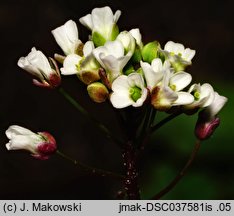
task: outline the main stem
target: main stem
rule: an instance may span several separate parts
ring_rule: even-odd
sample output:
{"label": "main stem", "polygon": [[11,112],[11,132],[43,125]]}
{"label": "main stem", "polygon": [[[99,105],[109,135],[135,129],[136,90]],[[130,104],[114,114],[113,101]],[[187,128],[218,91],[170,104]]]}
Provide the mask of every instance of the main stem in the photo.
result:
{"label": "main stem", "polygon": [[138,174],[137,163],[136,159],[137,159],[135,150],[132,142],[130,141],[128,141],[125,146],[124,151],[122,155],[123,156],[124,166],[126,170],[126,173],[124,181],[125,189],[128,196],[128,199],[133,200],[141,199],[140,198],[140,196],[138,184]]}

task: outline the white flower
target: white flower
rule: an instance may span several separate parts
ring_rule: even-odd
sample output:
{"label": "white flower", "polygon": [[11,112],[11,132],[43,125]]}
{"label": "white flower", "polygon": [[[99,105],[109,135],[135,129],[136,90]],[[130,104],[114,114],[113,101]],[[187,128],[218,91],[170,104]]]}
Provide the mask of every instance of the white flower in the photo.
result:
{"label": "white flower", "polygon": [[165,45],[164,50],[168,52],[173,56],[174,55],[176,55],[180,57],[187,62],[191,62],[191,61],[195,54],[195,50],[191,50],[190,48],[186,48],[185,50],[184,45],[180,44],[181,43],[176,43],[172,41],[168,41]]}
{"label": "white flower", "polygon": [[144,81],[142,75],[139,74],[134,72],[127,76],[126,75],[122,75],[115,79],[113,83],[112,84],[112,88],[113,92],[110,97],[110,100],[112,104],[115,108],[123,108],[129,106],[133,105],[131,106],[137,107],[142,106],[147,97],[148,90],[144,87]]}
{"label": "white flower", "polygon": [[173,69],[174,67],[175,72],[182,71],[184,70],[186,66],[191,65],[191,61],[195,54],[195,50],[192,50],[188,48],[185,49],[183,45],[179,43],[175,43],[171,41],[170,41],[168,42],[167,42],[163,50],[162,51],[169,60],[172,65]]}
{"label": "white flower", "polygon": [[169,70],[167,70],[164,74],[162,82],[152,90],[151,95],[151,103],[154,107],[155,108],[162,111],[165,111],[169,109],[173,106],[176,106],[188,104],[192,103],[194,101],[194,97],[190,94],[188,92],[180,91],[183,90],[190,83],[192,79],[191,75],[185,72],[179,72],[175,74],[174,74]]}
{"label": "white flower", "polygon": [[95,45],[97,46],[104,45],[106,41],[112,40],[116,40],[115,39],[118,34],[118,29],[116,25],[116,24],[121,14],[121,11],[117,10],[114,16],[112,10],[108,6],[100,8],[96,8],[92,10],[91,14],[88,14],[80,19],[79,21],[85,26],[92,31],[92,41],[93,39]]}
{"label": "white flower", "polygon": [[133,29],[129,31],[131,35],[135,38],[136,42],[136,43],[141,49],[143,47],[142,38],[140,31],[137,27],[136,29]]}
{"label": "white flower", "polygon": [[117,37],[116,40],[120,41],[122,44],[124,48],[126,54],[127,53],[129,52],[134,53],[135,47],[136,42],[135,41],[134,37],[132,36],[130,32],[126,31],[121,32]]}
{"label": "white flower", "polygon": [[16,125],[11,125],[6,131],[6,135],[10,141],[6,144],[6,148],[9,150],[25,150],[31,152],[32,156],[39,159],[48,159],[50,155],[56,151],[56,142],[52,135],[46,132],[33,133],[33,132],[23,127]]}
{"label": "white flower", "polygon": [[82,42],[79,40],[78,35],[78,31],[77,26],[75,22],[71,20],[69,20],[63,25],[51,31],[56,41],[66,55],[73,54],[77,52],[78,47]]}
{"label": "white flower", "polygon": [[97,60],[106,71],[108,80],[111,82],[115,79],[120,75],[122,74],[122,70],[132,56],[132,52],[128,52],[125,56],[124,53],[124,48],[121,42],[117,40],[115,41],[110,41],[106,42],[104,46],[98,47],[92,51],[94,55]]}
{"label": "white flower", "polygon": [[223,107],[227,101],[229,99],[225,98],[227,97],[221,96],[216,92],[214,92],[214,97],[212,103],[208,106],[201,112],[203,112],[203,116],[206,116],[207,119],[214,119],[215,117],[220,111]]}
{"label": "white flower", "polygon": [[66,57],[63,63],[63,67],[61,69],[61,74],[64,75],[70,75],[77,74],[78,76],[84,83],[89,84],[94,81],[97,81],[99,78],[98,71],[100,67],[100,66],[93,55],[92,52],[94,48],[94,45],[92,41],[87,41],[89,42],[86,42],[83,48],[83,52],[84,56],[82,58],[80,55],[76,54],[71,54]]}
{"label": "white flower", "polygon": [[203,140],[208,139],[214,132],[219,125],[220,124],[220,120],[219,117],[217,117],[218,112],[220,111],[227,101],[227,98],[223,96],[220,96],[216,91],[214,94],[214,98],[211,104],[201,111],[199,112],[198,119],[196,123],[195,130],[195,135],[196,135],[198,139]]}
{"label": "white flower", "polygon": [[194,102],[190,104],[186,105],[185,104],[185,109],[190,109],[206,107],[210,105],[214,99],[215,94],[213,88],[210,84],[206,83],[202,85],[198,84],[194,84],[189,88],[188,92],[194,96]]}
{"label": "white flower", "polygon": [[160,58],[156,58],[151,62],[151,66],[149,63],[141,61],[140,64],[144,73],[145,79],[146,79],[147,87],[151,90],[161,81],[166,70],[168,70],[170,67],[170,63],[167,59],[163,64]]}
{"label": "white flower", "polygon": [[58,68],[56,62],[52,59],[50,59],[52,64],[54,68],[52,68],[48,60],[44,54],[40,51],[33,47],[27,57],[21,57],[18,61],[18,66],[25,70],[34,76],[38,78],[38,80],[34,79],[33,78],[33,83],[36,85],[43,87],[56,87],[60,84],[61,80]]}

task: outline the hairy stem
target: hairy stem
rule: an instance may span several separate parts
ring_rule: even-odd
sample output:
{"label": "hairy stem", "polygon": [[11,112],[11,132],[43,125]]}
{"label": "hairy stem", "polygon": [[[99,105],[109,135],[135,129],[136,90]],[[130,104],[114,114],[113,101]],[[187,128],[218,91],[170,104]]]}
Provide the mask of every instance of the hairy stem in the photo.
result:
{"label": "hairy stem", "polygon": [[183,177],[194,160],[199,150],[201,145],[201,141],[199,140],[198,140],[195,145],[193,150],[187,162],[184,167],[174,179],[172,180],[170,184],[163,189],[157,194],[155,196],[154,195],[152,199],[157,200],[159,199],[172,190]]}
{"label": "hairy stem", "polygon": [[140,196],[138,184],[138,173],[136,161],[136,154],[135,150],[131,141],[128,141],[126,144],[123,154],[122,153],[124,165],[126,172],[125,178],[124,180],[125,190],[127,194],[128,198],[128,199],[133,200],[140,199]]}
{"label": "hairy stem", "polygon": [[105,177],[109,177],[120,180],[125,178],[124,177],[124,176],[120,174],[114,173],[110,171],[105,170],[92,167],[81,162],[77,160],[71,158],[58,150],[57,149],[56,153],[63,158],[71,162],[75,165],[82,169],[83,170],[93,175],[95,175]]}

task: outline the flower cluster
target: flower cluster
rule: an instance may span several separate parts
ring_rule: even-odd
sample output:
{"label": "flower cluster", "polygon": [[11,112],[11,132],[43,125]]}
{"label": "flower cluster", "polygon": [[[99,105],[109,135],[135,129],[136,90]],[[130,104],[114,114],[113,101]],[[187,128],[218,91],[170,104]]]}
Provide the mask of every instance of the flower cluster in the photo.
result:
{"label": "flower cluster", "polygon": [[117,23],[122,11],[117,10],[114,14],[110,8],[106,7],[98,8],[93,9],[91,13],[84,16],[79,19],[80,23],[90,30],[89,40],[85,42],[80,41],[77,26],[75,22],[70,20],[63,25],[53,30],[52,33],[57,43],[61,48],[64,54],[55,54],[54,58],[48,58],[40,51],[33,48],[27,57],[21,57],[18,62],[18,66],[24,69],[28,72],[34,75],[33,83],[42,87],[54,88],[59,86],[61,82],[60,72],[63,75],[76,75],[87,87],[88,94],[93,101],[99,103],[109,100],[114,108],[121,109],[129,106],[140,107],[146,104],[159,111],[172,112],[175,110],[189,114],[192,114],[201,109],[195,133],[199,139],[207,139],[212,133],[214,128],[218,125],[219,121],[216,116],[228,99],[219,95],[210,84],[206,83],[203,84],[197,83],[191,85],[192,77],[190,73],[186,72],[187,66],[192,65],[192,60],[196,51],[189,48],[185,48],[182,44],[169,41],[162,47],[159,42],[155,41],[144,44],[142,41],[142,36],[138,28],[130,30],[119,31]]}
{"label": "flower cluster", "polygon": [[[69,75],[76,74],[81,81],[86,84],[89,96],[96,102],[104,102],[108,97],[115,108],[123,108],[129,106],[139,107],[143,105],[149,97],[152,105],[155,109],[162,111],[167,111],[171,108],[176,106],[181,108],[185,111],[207,107],[214,102],[215,92],[210,84],[194,84],[188,87],[192,80],[192,75],[185,71],[187,66],[191,64],[196,51],[186,48],[181,44],[170,41],[165,44],[163,49],[157,41],[150,42],[144,45],[142,41],[142,37],[139,29],[135,29],[119,32],[117,22],[121,14],[119,10],[113,14],[112,10],[108,7],[92,9],[92,13],[80,18],[80,22],[91,31],[90,40],[84,43],[79,38],[78,29],[76,23],[70,19],[63,25],[53,30],[52,33],[56,41],[63,51],[65,56],[55,54],[55,58],[63,64],[60,70],[62,75]],[[22,68],[36,76],[41,82],[34,80],[34,84],[55,87],[60,84],[60,77],[57,65],[54,60],[52,62],[56,69],[52,68],[47,59],[41,52],[33,48],[31,52],[27,57],[19,59],[18,64]]]}

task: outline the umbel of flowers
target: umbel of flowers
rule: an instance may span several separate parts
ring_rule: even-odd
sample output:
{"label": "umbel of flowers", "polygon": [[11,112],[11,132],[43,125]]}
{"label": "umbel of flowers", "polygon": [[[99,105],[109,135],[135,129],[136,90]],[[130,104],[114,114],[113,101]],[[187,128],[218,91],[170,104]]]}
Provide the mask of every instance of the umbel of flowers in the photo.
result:
{"label": "umbel of flowers", "polygon": [[[88,94],[92,100],[99,103],[109,99],[114,108],[124,108],[128,106],[139,107],[148,102],[157,110],[162,111],[169,111],[173,106],[186,111],[196,110],[207,107],[214,102],[215,92],[210,84],[206,83],[201,85],[200,83],[190,85],[193,77],[186,70],[187,66],[192,64],[192,60],[196,51],[189,48],[185,48],[182,44],[170,41],[165,44],[163,49],[157,40],[146,44],[142,43],[142,36],[139,29],[126,30],[119,32],[117,22],[121,14],[119,10],[113,14],[112,10],[108,7],[92,9],[92,13],[80,18],[80,22],[91,31],[89,40],[83,43],[79,38],[78,29],[76,23],[70,19],[63,25],[53,30],[52,33],[56,41],[63,51],[64,55],[55,54],[55,59],[63,63],[60,69],[62,75],[69,75],[76,74],[81,81],[87,85]],[[42,52],[33,48],[27,57],[21,57],[18,62],[19,66],[35,76],[34,83],[47,87],[57,87],[60,83],[60,75],[57,65],[54,60],[50,63]]]}
{"label": "umbel of flowers", "polygon": [[[90,35],[87,41],[83,42],[79,39],[79,34],[77,26],[75,22],[71,20],[53,30],[52,33],[57,43],[62,50],[60,54],[55,54],[53,58],[48,58],[40,51],[33,47],[29,54],[25,57],[21,57],[18,62],[18,66],[25,70],[34,76],[33,82],[36,86],[51,88],[57,88],[61,83],[61,74],[65,76],[70,75],[76,75],[82,83],[86,85],[88,94],[92,100],[98,103],[109,101],[115,109],[123,109],[129,107],[135,109],[146,106],[155,111],[171,113],[179,113],[194,114],[200,110],[195,130],[195,134],[199,140],[203,140],[209,138],[219,124],[220,121],[217,115],[227,101],[227,98],[218,94],[209,83],[192,83],[192,76],[187,70],[187,66],[190,66],[195,55],[195,50],[190,49],[179,43],[168,41],[163,47],[157,40],[145,44],[142,40],[142,36],[138,28],[127,30],[120,30],[117,23],[122,11],[117,10],[114,14],[110,8],[106,7],[98,8],[93,9],[91,13],[84,16],[79,19],[80,23],[89,29]],[[47,136],[44,134],[35,135],[28,131],[17,126],[13,126],[8,129],[7,135],[12,141],[6,145],[9,150],[18,148],[19,150],[21,143],[19,136],[15,136],[15,133],[24,133],[22,148],[31,151],[34,156],[41,155],[38,152],[37,143],[42,143],[47,142]],[[20,145],[14,145],[18,139]],[[130,154],[133,159],[135,154]],[[28,146],[31,140],[31,147]],[[54,149],[56,145],[51,145]],[[130,125],[136,125],[135,122]]]}

